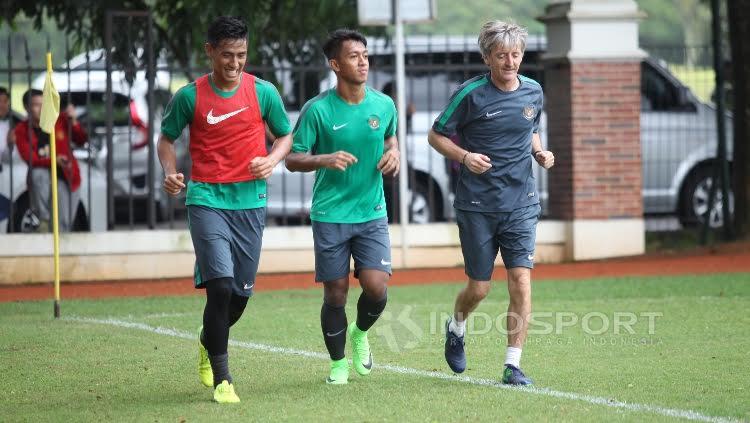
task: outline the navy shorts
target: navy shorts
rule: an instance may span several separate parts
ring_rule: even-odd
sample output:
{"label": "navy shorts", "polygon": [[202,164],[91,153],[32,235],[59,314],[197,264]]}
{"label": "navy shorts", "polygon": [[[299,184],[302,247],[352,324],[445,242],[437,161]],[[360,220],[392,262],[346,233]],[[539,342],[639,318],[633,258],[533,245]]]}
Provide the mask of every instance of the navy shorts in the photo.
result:
{"label": "navy shorts", "polygon": [[491,279],[498,250],[500,251],[506,269],[517,267],[533,268],[536,233],[536,227],[541,211],[539,203],[507,212],[480,212],[456,210],[456,219],[458,224],[460,240],[465,264],[465,272],[470,278],[479,281],[487,281]]}
{"label": "navy shorts", "polygon": [[195,205],[187,206],[189,227],[196,257],[194,279],[196,288],[205,288],[204,282],[212,279],[230,277],[234,279],[233,293],[237,295],[248,297],[252,294],[259,262],[266,215],[266,207],[238,210],[227,210]]}
{"label": "navy shorts", "polygon": [[390,241],[387,218],[383,217],[371,221],[353,224],[343,223],[329,223],[313,221],[312,225],[315,253],[316,282],[328,282],[348,276],[350,269],[350,256],[354,259],[355,269],[354,276],[359,278],[359,271],[365,269],[373,269],[392,274]]}

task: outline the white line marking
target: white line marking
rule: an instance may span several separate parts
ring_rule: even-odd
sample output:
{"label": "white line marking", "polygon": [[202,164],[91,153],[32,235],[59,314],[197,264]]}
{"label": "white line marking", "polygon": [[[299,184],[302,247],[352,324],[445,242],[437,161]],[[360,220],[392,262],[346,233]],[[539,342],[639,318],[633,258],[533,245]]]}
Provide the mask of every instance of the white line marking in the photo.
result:
{"label": "white line marking", "polygon": [[[739,422],[740,420],[728,417],[710,416],[696,411],[669,408],[645,404],[623,402],[607,398],[535,387],[513,387],[504,385],[497,380],[454,375],[445,373],[428,371],[393,365],[383,364],[378,364],[377,368],[396,373],[457,382],[462,382],[474,385],[519,391],[540,395],[577,401],[635,412],[649,412],[669,417],[706,422],[724,423]],[[192,340],[196,338],[195,334],[168,328],[156,327],[141,323],[124,321],[115,319],[103,319],[80,317],[64,317],[63,320],[84,323],[99,324],[146,331],[157,334]],[[286,355],[294,355],[317,359],[328,360],[328,355],[315,352],[290,348],[279,347],[258,343],[230,340],[229,345],[242,348]]]}

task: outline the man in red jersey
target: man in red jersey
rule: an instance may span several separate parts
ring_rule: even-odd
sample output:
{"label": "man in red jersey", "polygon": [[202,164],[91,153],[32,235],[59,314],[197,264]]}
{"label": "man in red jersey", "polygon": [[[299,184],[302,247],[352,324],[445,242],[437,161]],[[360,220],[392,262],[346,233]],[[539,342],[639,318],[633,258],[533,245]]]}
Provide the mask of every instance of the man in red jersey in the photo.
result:
{"label": "man in red jersey", "polygon": [[[15,126],[14,133],[19,154],[29,165],[27,181],[30,186],[30,205],[40,222],[38,230],[47,233],[51,228],[51,214],[52,207],[50,163],[51,155],[49,134],[43,132],[39,126],[42,104],[42,91],[30,88],[23,96],[23,103],[29,118]],[[71,229],[79,201],[77,193],[81,180],[78,164],[70,148],[70,141],[78,145],[83,145],[89,138],[76,118],[74,105],[68,105],[65,111],[60,114],[55,124],[55,134],[56,156],[59,177],[58,188],[59,229],[63,232]],[[68,139],[69,131],[73,140]]]}
{"label": "man in red jersey", "polygon": [[[179,89],[165,111],[158,148],[159,157],[165,174],[163,185],[166,192],[174,196],[187,186],[186,203],[190,230],[196,256],[195,281],[196,288],[205,288],[207,299],[203,316],[203,325],[199,333],[199,376],[202,384],[214,388],[214,401],[221,403],[239,402],[229,370],[227,348],[230,327],[239,319],[252,293],[258,265],[266,213],[266,178],[291,149],[291,128],[278,92],[273,85],[243,71],[246,62],[248,29],[242,18],[222,16],[213,21],[207,32],[206,52],[211,62],[212,72]],[[190,128],[189,150],[192,161],[192,180],[186,184],[183,175],[176,167],[174,143],[186,125]],[[265,122],[276,139],[270,153],[265,150]]]}

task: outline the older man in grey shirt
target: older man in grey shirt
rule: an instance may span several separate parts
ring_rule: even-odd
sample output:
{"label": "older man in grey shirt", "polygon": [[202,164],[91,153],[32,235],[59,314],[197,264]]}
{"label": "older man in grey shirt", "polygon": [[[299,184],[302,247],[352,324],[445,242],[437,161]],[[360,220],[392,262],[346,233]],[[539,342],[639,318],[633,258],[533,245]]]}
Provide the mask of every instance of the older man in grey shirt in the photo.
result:
{"label": "older man in grey shirt", "polygon": [[[518,25],[499,21],[484,24],[479,37],[480,50],[490,72],[467,81],[456,90],[445,109],[437,118],[429,135],[429,142],[439,153],[462,164],[454,203],[468,283],[455,300],[454,316],[446,322],[445,358],[452,370],[459,374],[465,370],[464,335],[466,318],[488,294],[496,256],[499,249],[506,269],[510,299],[507,322],[508,340],[502,383],[524,386],[533,382],[520,371],[521,350],[526,337],[531,307],[530,285],[533,266],[536,226],[541,210],[532,169],[532,159],[548,170],[554,163],[554,154],[542,149],[538,129],[543,103],[543,91],[538,82],[517,74],[524,54],[527,31]],[[455,145],[449,138],[458,132],[463,146]]]}

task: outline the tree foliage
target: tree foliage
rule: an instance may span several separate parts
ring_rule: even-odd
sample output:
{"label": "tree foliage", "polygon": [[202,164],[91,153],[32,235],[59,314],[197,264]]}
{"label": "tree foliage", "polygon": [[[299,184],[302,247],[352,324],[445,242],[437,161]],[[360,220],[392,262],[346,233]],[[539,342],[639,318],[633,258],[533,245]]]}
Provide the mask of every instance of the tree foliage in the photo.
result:
{"label": "tree foliage", "polygon": [[[232,2],[216,0],[3,0],[0,21],[14,25],[19,17],[28,16],[36,29],[41,29],[47,17],[57,22],[61,30],[72,35],[79,49],[83,46],[104,46],[107,10],[130,11],[152,11],[155,46],[187,70],[193,57],[202,57],[206,28],[217,15],[232,15],[244,17],[250,28],[248,55],[250,63],[266,62],[275,57],[284,57],[295,63],[308,63],[320,54],[319,45],[329,30],[339,27],[357,27],[356,0],[326,0],[306,1],[284,0],[248,0]],[[113,24],[114,61],[129,70],[142,60],[147,31],[146,19],[118,17]]]}

